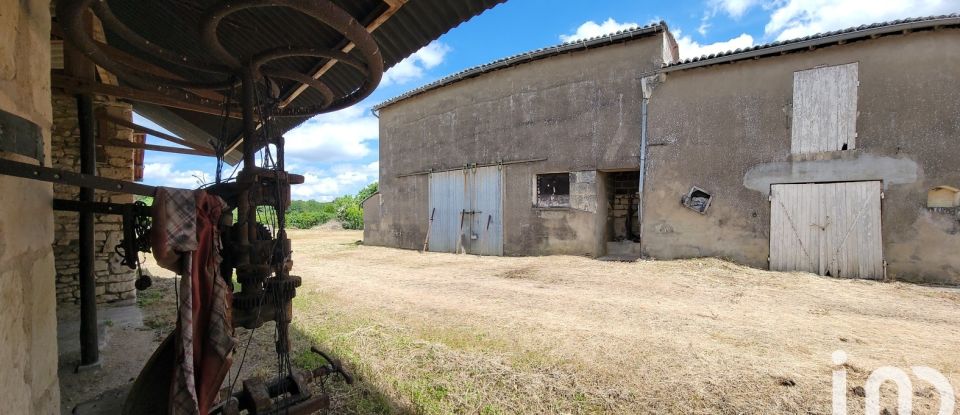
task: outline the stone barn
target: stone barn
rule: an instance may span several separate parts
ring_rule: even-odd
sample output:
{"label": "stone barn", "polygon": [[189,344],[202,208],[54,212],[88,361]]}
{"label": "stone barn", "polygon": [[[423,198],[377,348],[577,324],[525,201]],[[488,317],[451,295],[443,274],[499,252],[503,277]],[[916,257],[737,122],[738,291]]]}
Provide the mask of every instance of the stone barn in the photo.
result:
{"label": "stone barn", "polygon": [[511,57],[463,72],[379,105],[380,127],[380,194],[366,201],[365,243],[420,250],[426,244],[430,250],[498,255],[564,254],[602,256],[609,252],[639,253],[639,225],[634,219],[638,208],[644,78],[656,74],[663,65],[676,60],[677,46],[666,25],[662,23],[581,42],[569,43]]}
{"label": "stone barn", "polygon": [[[651,99],[648,132],[649,162],[643,213],[643,251],[656,259],[717,256],[763,268],[807,271],[836,277],[889,278],[919,282],[960,284],[960,212],[956,203],[929,205],[928,192],[959,184],[960,94],[960,20],[957,16],[880,24],[665,66]],[[696,187],[708,194],[709,207],[702,212],[684,207],[678,201]]]}
{"label": "stone barn", "polygon": [[960,123],[960,17],[953,15],[881,23],[682,61],[667,26],[662,23],[630,31],[527,53],[466,71],[380,104],[380,194],[366,201],[365,243],[437,251],[501,255],[571,254],[624,259],[644,256],[664,259],[715,256],[766,269],[807,271],[832,276],[960,284],[960,210],[957,200]]}

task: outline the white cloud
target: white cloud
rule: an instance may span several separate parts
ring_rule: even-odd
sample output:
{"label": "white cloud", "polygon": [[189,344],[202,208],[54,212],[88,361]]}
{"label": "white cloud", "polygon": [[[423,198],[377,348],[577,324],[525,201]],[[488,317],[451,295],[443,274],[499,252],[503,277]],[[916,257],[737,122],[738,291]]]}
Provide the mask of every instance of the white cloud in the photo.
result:
{"label": "white cloud", "polygon": [[682,59],[697,57],[746,47],[753,46],[754,40],[751,35],[744,33],[732,39],[703,45],[694,40],[689,36],[683,36],[680,29],[674,31],[674,35],[678,45],[680,57]]}
{"label": "white cloud", "polygon": [[325,170],[308,171],[304,173],[305,180],[303,184],[291,186],[293,199],[306,200],[310,199],[322,201],[330,201],[341,195],[354,193],[364,186],[377,180],[379,172],[379,163],[375,161],[367,164],[347,164],[337,165]]}
{"label": "white cloud", "polygon": [[956,0],[905,0],[887,1],[865,0],[781,0],[772,5],[773,12],[765,28],[766,35],[781,40],[791,39],[860,25],[910,17],[918,17],[956,12],[960,10],[960,3]]}
{"label": "white cloud", "polygon": [[393,84],[403,84],[421,78],[425,75],[425,71],[437,66],[442,63],[446,55],[452,49],[447,45],[438,41],[434,41],[401,61],[384,73],[380,86],[387,86]]}
{"label": "white cloud", "polygon": [[322,115],[312,118],[298,127],[285,134],[287,158],[297,161],[314,162],[338,162],[357,160],[366,157],[372,151],[367,142],[377,140],[379,133],[379,122],[365,107],[354,106],[336,112]]}
{"label": "white cloud", "polygon": [[714,11],[721,10],[731,17],[735,19],[739,18],[750,8],[761,3],[761,0],[711,0],[710,3]]}
{"label": "white cloud", "polygon": [[175,170],[173,164],[160,162],[146,163],[144,166],[144,182],[154,185],[169,187],[173,187],[191,189],[198,188],[199,186],[213,181],[213,176],[201,170]]}
{"label": "white cloud", "polygon": [[759,6],[770,12],[770,18],[765,27],[765,37],[778,40],[786,40],[861,25],[905,18],[954,13],[960,11],[960,1],[955,0],[774,0],[708,0],[711,10],[710,15],[722,12],[734,19],[739,19],[751,8]]}
{"label": "white cloud", "polygon": [[574,34],[564,35],[560,35],[561,42],[569,42],[587,39],[629,29],[636,28],[639,24],[632,22],[617,23],[613,18],[609,18],[600,25],[593,21],[588,21],[579,26]]}
{"label": "white cloud", "polygon": [[708,30],[711,26],[710,20],[712,16],[709,12],[706,12],[701,19],[700,25],[698,26],[697,31],[701,36],[707,36]]}

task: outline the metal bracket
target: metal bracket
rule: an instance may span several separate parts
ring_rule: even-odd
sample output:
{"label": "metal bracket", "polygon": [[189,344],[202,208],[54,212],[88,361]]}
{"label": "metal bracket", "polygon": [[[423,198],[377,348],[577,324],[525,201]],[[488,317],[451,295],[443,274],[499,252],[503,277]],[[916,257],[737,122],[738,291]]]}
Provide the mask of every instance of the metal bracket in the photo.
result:
{"label": "metal bracket", "polygon": [[100,177],[92,175],[82,174],[64,170],[46,167],[4,159],[0,159],[0,175],[12,176],[55,183],[115,192],[133,194],[145,196],[153,196],[156,190],[156,186],[150,186],[137,183]]}
{"label": "metal bracket", "polygon": [[41,163],[44,161],[43,142],[40,127],[36,124],[13,114],[4,111],[0,111],[0,151],[15,153],[32,158]]}

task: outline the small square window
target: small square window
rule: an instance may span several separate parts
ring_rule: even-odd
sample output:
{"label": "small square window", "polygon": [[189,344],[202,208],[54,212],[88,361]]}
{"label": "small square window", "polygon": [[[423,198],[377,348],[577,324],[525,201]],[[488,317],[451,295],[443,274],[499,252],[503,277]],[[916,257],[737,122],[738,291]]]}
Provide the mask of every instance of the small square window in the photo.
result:
{"label": "small square window", "polygon": [[537,195],[536,203],[537,207],[553,208],[556,207],[570,207],[570,173],[557,173],[555,174],[541,174],[537,175],[537,181],[536,185]]}

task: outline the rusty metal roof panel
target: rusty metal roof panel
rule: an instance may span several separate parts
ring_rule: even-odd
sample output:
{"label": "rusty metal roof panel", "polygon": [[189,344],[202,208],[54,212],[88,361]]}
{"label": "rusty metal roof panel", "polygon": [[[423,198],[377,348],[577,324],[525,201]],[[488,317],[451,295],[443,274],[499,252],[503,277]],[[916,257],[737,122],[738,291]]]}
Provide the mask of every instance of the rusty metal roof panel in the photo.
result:
{"label": "rusty metal roof panel", "polygon": [[742,60],[759,58],[779,55],[784,53],[795,52],[826,46],[881,36],[901,34],[912,31],[933,29],[940,27],[960,27],[960,14],[945,15],[903,19],[853,27],[840,30],[816,34],[794,39],[773,42],[765,44],[686,59],[664,66],[663,72],[676,71]]}
{"label": "rusty metal roof panel", "polygon": [[668,30],[666,23],[661,21],[657,23],[592,38],[568,42],[553,46],[526,52],[500,59],[461,71],[434,82],[408,92],[376,105],[374,109],[378,110],[396,103],[441,87],[498,70],[566,53],[606,46],[612,44],[626,42]]}

